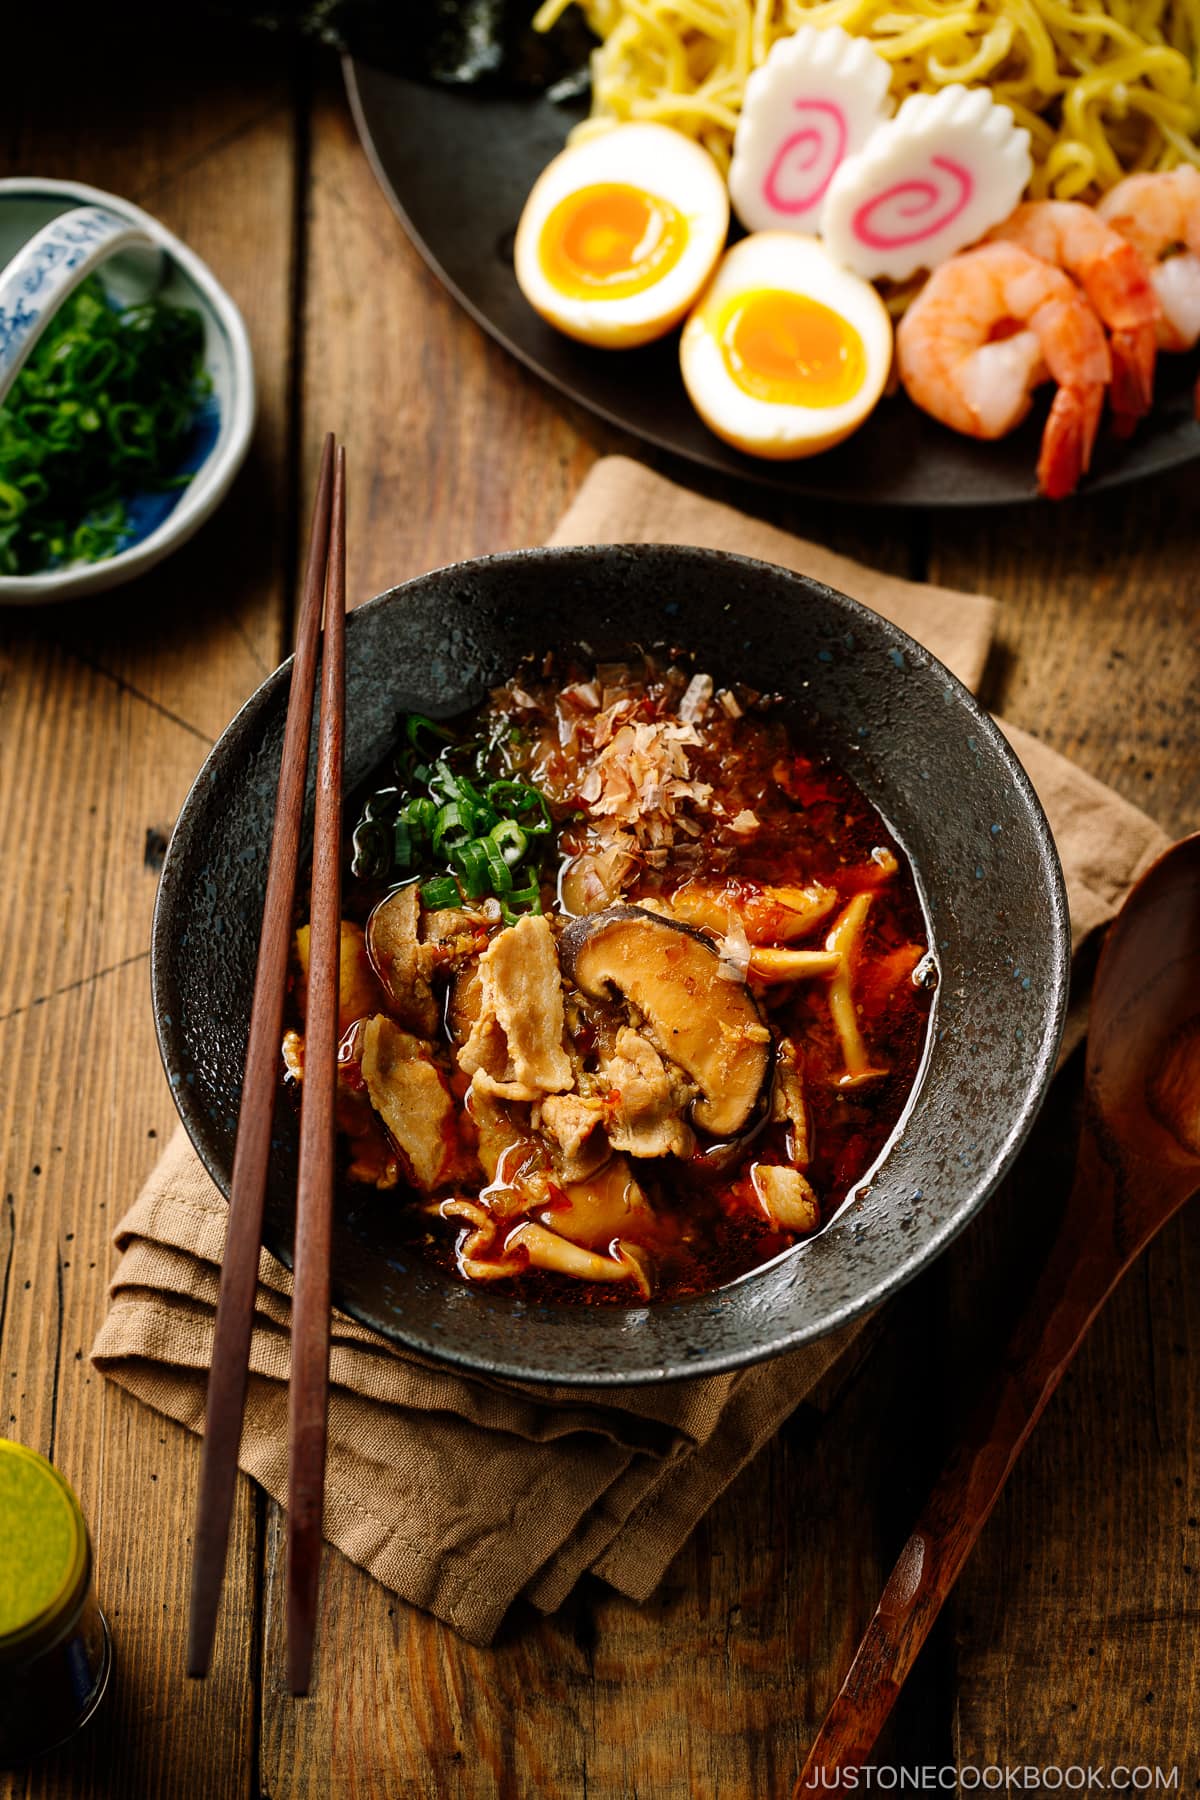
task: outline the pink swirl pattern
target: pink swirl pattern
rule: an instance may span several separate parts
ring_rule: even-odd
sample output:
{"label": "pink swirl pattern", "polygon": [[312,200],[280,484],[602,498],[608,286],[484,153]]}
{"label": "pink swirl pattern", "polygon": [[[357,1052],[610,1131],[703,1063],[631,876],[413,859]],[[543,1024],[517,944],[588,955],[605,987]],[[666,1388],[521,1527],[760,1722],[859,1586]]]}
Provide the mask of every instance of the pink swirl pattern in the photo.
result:
{"label": "pink swirl pattern", "polygon": [[[860,242],[872,249],[889,250],[925,241],[935,236],[956,220],[968,204],[975,190],[975,182],[969,170],[946,157],[933,156],[930,163],[950,177],[951,189],[947,192],[932,178],[911,178],[897,183],[863,203],[853,215],[851,229]],[[893,217],[878,227],[874,221],[879,211],[891,207]],[[921,224],[907,229],[898,222],[921,219]]]}
{"label": "pink swirl pattern", "polygon": [[[780,145],[763,182],[762,193],[768,205],[778,212],[795,216],[809,211],[821,200],[845,154],[848,131],[844,114],[838,106],[824,100],[796,100],[793,105],[800,114],[815,114],[819,117],[791,133]],[[797,175],[808,176],[815,168],[818,172],[812,183],[797,193],[788,191],[788,182]]]}

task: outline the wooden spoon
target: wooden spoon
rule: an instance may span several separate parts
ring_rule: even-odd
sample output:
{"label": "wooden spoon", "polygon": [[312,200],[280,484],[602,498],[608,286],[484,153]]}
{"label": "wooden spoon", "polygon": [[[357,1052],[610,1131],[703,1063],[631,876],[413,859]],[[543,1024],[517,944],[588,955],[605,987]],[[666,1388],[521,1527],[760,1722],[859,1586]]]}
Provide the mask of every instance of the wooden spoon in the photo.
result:
{"label": "wooden spoon", "polygon": [[1129,895],[1104,944],[1093,991],[1085,1073],[1085,1108],[1075,1181],[1044,1271],[1009,1343],[998,1375],[933,1491],[897,1561],[870,1625],[800,1774],[793,1800],[832,1785],[828,1777],[861,1768],[946,1597],[957,1579],[1024,1444],[1104,1301],[1160,1228],[1200,1187],[1200,837],[1198,833],[1176,844],[1149,869]]}

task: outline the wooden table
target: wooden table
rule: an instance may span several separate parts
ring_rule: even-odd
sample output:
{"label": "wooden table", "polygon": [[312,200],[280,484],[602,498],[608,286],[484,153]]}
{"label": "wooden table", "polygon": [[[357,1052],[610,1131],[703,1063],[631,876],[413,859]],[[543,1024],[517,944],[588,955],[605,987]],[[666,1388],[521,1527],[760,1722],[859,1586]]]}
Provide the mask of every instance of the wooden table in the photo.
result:
{"label": "wooden table", "polygon": [[[75,1752],[0,1781],[0,1794],[222,1800],[236,1796],[649,1796],[652,1800],[785,1795],[944,1448],[984,1347],[1018,1297],[1068,1176],[1077,1072],[1060,1082],[1016,1174],[964,1241],[888,1309],[880,1344],[818,1417],[799,1414],[702,1523],[652,1603],[637,1608],[594,1584],[550,1620],[519,1617],[496,1649],[474,1650],[332,1553],[327,1557],[316,1696],[295,1703],[282,1686],[282,1531],[279,1510],[242,1479],[214,1675],[202,1686],[182,1677],[184,1601],[198,1458],[196,1441],[99,1379],[87,1356],[104,1308],[111,1230],[175,1123],[154,1045],[148,992],[147,933],[163,844],[198,763],[234,711],[289,646],[297,549],[323,431],[344,433],[352,456],[350,590],[360,598],[445,560],[541,540],[599,452],[629,447],[543,390],[461,315],[408,246],[358,150],[333,64],[311,64],[269,40],[123,41],[107,14],[98,46],[53,43],[54,95],[6,81],[0,171],[82,177],[146,205],[206,257],[245,311],[257,358],[262,413],[250,465],[223,511],[186,552],[141,584],[91,603],[3,615],[0,625],[0,1144],[0,1430],[48,1453],[77,1488],[94,1531],[101,1594],[116,1636],[120,1673],[110,1706]],[[1101,1319],[1020,1465],[893,1719],[883,1764],[1178,1765],[1180,1794],[1200,1776],[1200,1213],[1171,1226]],[[1180,833],[1199,825],[1196,471],[1145,489],[1054,510],[923,521],[856,516],[721,488],[726,497],[882,566],[997,593],[1005,605],[985,697]],[[100,57],[110,72],[101,97],[91,87]]]}

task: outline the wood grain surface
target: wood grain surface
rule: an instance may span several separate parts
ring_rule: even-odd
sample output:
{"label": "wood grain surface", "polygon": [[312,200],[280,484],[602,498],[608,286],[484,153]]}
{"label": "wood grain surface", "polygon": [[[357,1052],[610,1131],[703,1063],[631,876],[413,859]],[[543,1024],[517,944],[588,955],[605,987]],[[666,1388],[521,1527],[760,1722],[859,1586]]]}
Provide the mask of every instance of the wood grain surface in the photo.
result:
{"label": "wood grain surface", "polygon": [[[803,1409],[704,1520],[652,1602],[637,1608],[592,1582],[552,1619],[516,1616],[493,1650],[475,1650],[327,1551],[313,1696],[297,1702],[285,1692],[282,1515],[240,1478],[229,1576],[210,1681],[183,1678],[184,1602],[198,1461],[196,1442],[93,1374],[86,1353],[104,1311],[111,1231],[174,1121],[153,1043],[145,946],[164,839],[208,745],[289,642],[296,565],[323,432],[344,434],[352,463],[349,594],[359,600],[430,565],[544,538],[598,453],[637,448],[551,397],[463,317],[405,242],[354,140],[335,69],[233,28],[180,54],[145,30],[127,41],[107,16],[101,45],[55,44],[54,91],[15,84],[0,123],[0,171],[80,176],[145,204],[207,257],[246,313],[254,343],[262,409],[252,458],[231,499],[189,550],[134,587],[80,606],[0,616],[0,1430],[51,1454],[78,1491],[95,1536],[99,1589],[116,1635],[120,1669],[111,1704],[73,1751],[0,1780],[0,1800],[176,1800],[564,1796],[763,1800],[786,1793],[953,1432],[972,1375],[1028,1282],[1072,1165],[1076,1072],[1061,1080],[1015,1173],[965,1238],[885,1312],[872,1352],[819,1410]],[[880,1765],[1160,1763],[1191,1793],[1200,1778],[1200,1216],[1172,1226],[1108,1308],[1030,1445],[879,1746]],[[1056,511],[925,521],[828,512],[660,464],[667,473],[881,566],[993,592],[1005,603],[985,698],[1180,832],[1200,825],[1196,475]]]}

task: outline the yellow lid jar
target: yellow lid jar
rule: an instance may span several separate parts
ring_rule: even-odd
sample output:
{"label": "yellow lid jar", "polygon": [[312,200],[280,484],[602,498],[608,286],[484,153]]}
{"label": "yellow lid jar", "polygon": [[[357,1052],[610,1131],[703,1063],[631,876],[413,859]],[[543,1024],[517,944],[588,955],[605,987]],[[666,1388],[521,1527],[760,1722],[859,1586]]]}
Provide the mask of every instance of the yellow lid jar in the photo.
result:
{"label": "yellow lid jar", "polygon": [[112,1660],[110,1635],[93,1593],[91,1547],[86,1525],[72,1489],[43,1456],[13,1441],[0,1438],[0,1767],[11,1767],[67,1741],[93,1716],[107,1688]]}

